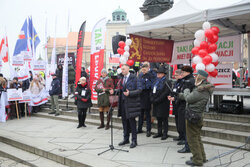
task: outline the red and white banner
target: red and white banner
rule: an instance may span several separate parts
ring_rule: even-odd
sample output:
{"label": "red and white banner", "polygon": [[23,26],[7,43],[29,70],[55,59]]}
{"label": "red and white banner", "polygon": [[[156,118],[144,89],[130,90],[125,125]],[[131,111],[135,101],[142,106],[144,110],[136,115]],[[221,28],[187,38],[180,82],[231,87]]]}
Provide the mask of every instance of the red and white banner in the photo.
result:
{"label": "red and white banner", "polygon": [[27,91],[22,92],[23,99],[18,102],[20,103],[24,103],[32,101],[31,100],[31,92],[29,90],[25,90]]}
{"label": "red and white banner", "polygon": [[15,101],[22,100],[23,99],[22,94],[22,89],[20,88],[18,89],[7,89],[7,97],[8,101]]}
{"label": "red and white banner", "polygon": [[118,64],[119,64],[120,60],[120,55],[118,54],[114,54],[110,52],[109,55],[109,63]]}
{"label": "red and white banner", "polygon": [[7,36],[3,37],[5,38],[2,38],[0,45],[0,55],[1,61],[2,59],[4,63],[8,62],[8,43]]}
{"label": "red and white banner", "polygon": [[7,117],[6,112],[6,106],[10,104],[8,103],[7,98],[7,93],[3,91],[2,92],[0,96],[0,122],[6,122]]}
{"label": "red and white banner", "polygon": [[[220,37],[218,40],[217,44],[217,48],[216,53],[219,57],[219,62],[239,62],[240,60],[240,45],[241,37],[240,35],[236,35],[234,36]],[[188,40],[190,41],[176,42],[174,44],[173,51],[173,55],[171,64],[189,64],[190,62],[190,57],[195,55],[190,54],[193,47],[193,40]]]}
{"label": "red and white banner", "polygon": [[218,72],[218,74],[215,78],[211,77],[208,78],[208,82],[209,80],[213,85],[214,83],[215,88],[232,88],[232,74],[233,64],[229,63],[231,64],[218,64],[218,66],[216,68]]}
{"label": "red and white banner", "polygon": [[33,70],[34,72],[38,72],[43,71],[45,74],[46,70],[46,62],[45,61],[37,60],[38,61],[34,61],[33,66]]}
{"label": "red and white banner", "polygon": [[47,101],[48,103],[48,99],[49,95],[45,88],[43,88],[41,92],[38,94],[30,94],[31,99],[30,104],[30,106],[39,106],[46,103]]}
{"label": "red and white banner", "polygon": [[90,86],[92,93],[92,100],[97,100],[97,92],[95,92],[95,85],[101,75],[101,70],[103,69],[104,59],[104,45],[106,29],[106,19],[104,18],[97,22],[92,31],[91,42],[91,48],[90,73]]}

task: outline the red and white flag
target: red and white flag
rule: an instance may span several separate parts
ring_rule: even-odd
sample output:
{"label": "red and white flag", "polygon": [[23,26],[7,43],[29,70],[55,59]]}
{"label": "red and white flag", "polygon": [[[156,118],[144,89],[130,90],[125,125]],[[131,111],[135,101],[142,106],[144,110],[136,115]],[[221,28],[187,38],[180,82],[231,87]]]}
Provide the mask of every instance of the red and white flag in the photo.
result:
{"label": "red and white flag", "polygon": [[6,36],[2,38],[0,46],[0,57],[4,63],[8,62],[8,41],[7,36]]}
{"label": "red and white flag", "polygon": [[92,31],[91,42],[91,51],[90,70],[90,86],[92,94],[92,100],[97,100],[97,92],[95,92],[95,85],[97,82],[101,74],[101,70],[103,69],[104,59],[104,45],[106,29],[106,19],[104,18],[97,22]]}

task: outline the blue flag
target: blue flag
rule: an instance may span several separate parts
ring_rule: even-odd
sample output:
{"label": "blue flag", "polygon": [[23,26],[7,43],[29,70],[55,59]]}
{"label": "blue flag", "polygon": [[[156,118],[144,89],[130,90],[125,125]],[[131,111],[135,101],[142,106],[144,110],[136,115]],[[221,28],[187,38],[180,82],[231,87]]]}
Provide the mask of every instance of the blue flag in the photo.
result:
{"label": "blue flag", "polygon": [[40,40],[34,27],[33,24],[32,17],[31,19],[30,17],[26,19],[23,25],[17,41],[16,44],[13,56],[15,56],[19,54],[21,54],[22,51],[28,51],[32,52],[33,48],[33,41],[31,40],[34,40],[34,50],[35,50],[37,46],[40,42]]}

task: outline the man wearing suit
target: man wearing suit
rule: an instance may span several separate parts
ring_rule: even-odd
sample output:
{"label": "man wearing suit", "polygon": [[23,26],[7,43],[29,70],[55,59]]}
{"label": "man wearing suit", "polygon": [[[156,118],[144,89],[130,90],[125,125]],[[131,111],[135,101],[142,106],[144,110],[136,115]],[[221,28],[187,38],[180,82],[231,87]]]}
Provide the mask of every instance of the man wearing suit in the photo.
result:
{"label": "man wearing suit", "polygon": [[[131,131],[132,133],[132,142],[129,148],[133,148],[137,146],[137,139],[136,122],[135,118],[140,115],[141,109],[140,98],[140,94],[142,90],[141,84],[139,79],[137,79],[136,75],[130,73],[129,71],[129,67],[126,63],[121,67],[123,77],[119,80],[118,84],[118,88],[115,92],[119,93],[119,95],[118,116],[122,116],[122,121],[124,137],[123,141],[119,143],[119,146],[121,146],[129,143],[129,136]],[[114,90],[110,90],[110,94],[114,94]]]}

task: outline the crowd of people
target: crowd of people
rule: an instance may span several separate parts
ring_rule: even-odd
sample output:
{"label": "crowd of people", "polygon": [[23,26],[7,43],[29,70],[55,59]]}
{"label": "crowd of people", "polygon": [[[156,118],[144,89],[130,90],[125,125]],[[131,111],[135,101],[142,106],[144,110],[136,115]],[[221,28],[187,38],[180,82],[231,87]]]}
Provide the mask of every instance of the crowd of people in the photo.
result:
{"label": "crowd of people", "polygon": [[[193,69],[189,66],[184,66],[180,69],[176,70],[174,75],[175,81],[168,80],[167,74],[167,70],[163,64],[156,68],[150,68],[150,63],[145,62],[140,65],[140,71],[131,70],[127,64],[122,65],[120,70],[116,67],[108,70],[102,69],[101,76],[95,86],[95,90],[98,94],[98,104],[100,115],[100,125],[98,129],[104,128],[109,130],[110,114],[109,110],[113,103],[110,97],[118,96],[118,116],[122,118],[123,134],[123,140],[117,145],[122,146],[130,143],[130,134],[132,134],[130,148],[134,148],[138,145],[137,138],[137,134],[143,133],[143,127],[144,119],[146,122],[146,137],[151,137],[152,116],[157,119],[157,133],[152,137],[164,140],[168,139],[168,124],[170,105],[172,101],[178,136],[172,140],[178,141],[178,145],[185,146],[177,152],[180,153],[187,153],[191,152],[194,155],[185,163],[188,165],[194,165],[201,166],[207,161],[200,135],[203,124],[203,113],[213,90],[213,85],[207,81],[208,73],[200,69],[196,74],[193,74]],[[80,80],[75,93],[75,98],[78,110],[79,124],[77,128],[86,127],[85,122],[87,107],[92,106],[91,99],[91,91],[84,76]],[[107,122],[105,127],[104,120],[104,113],[107,113]],[[139,116],[138,125],[135,118]]]}

